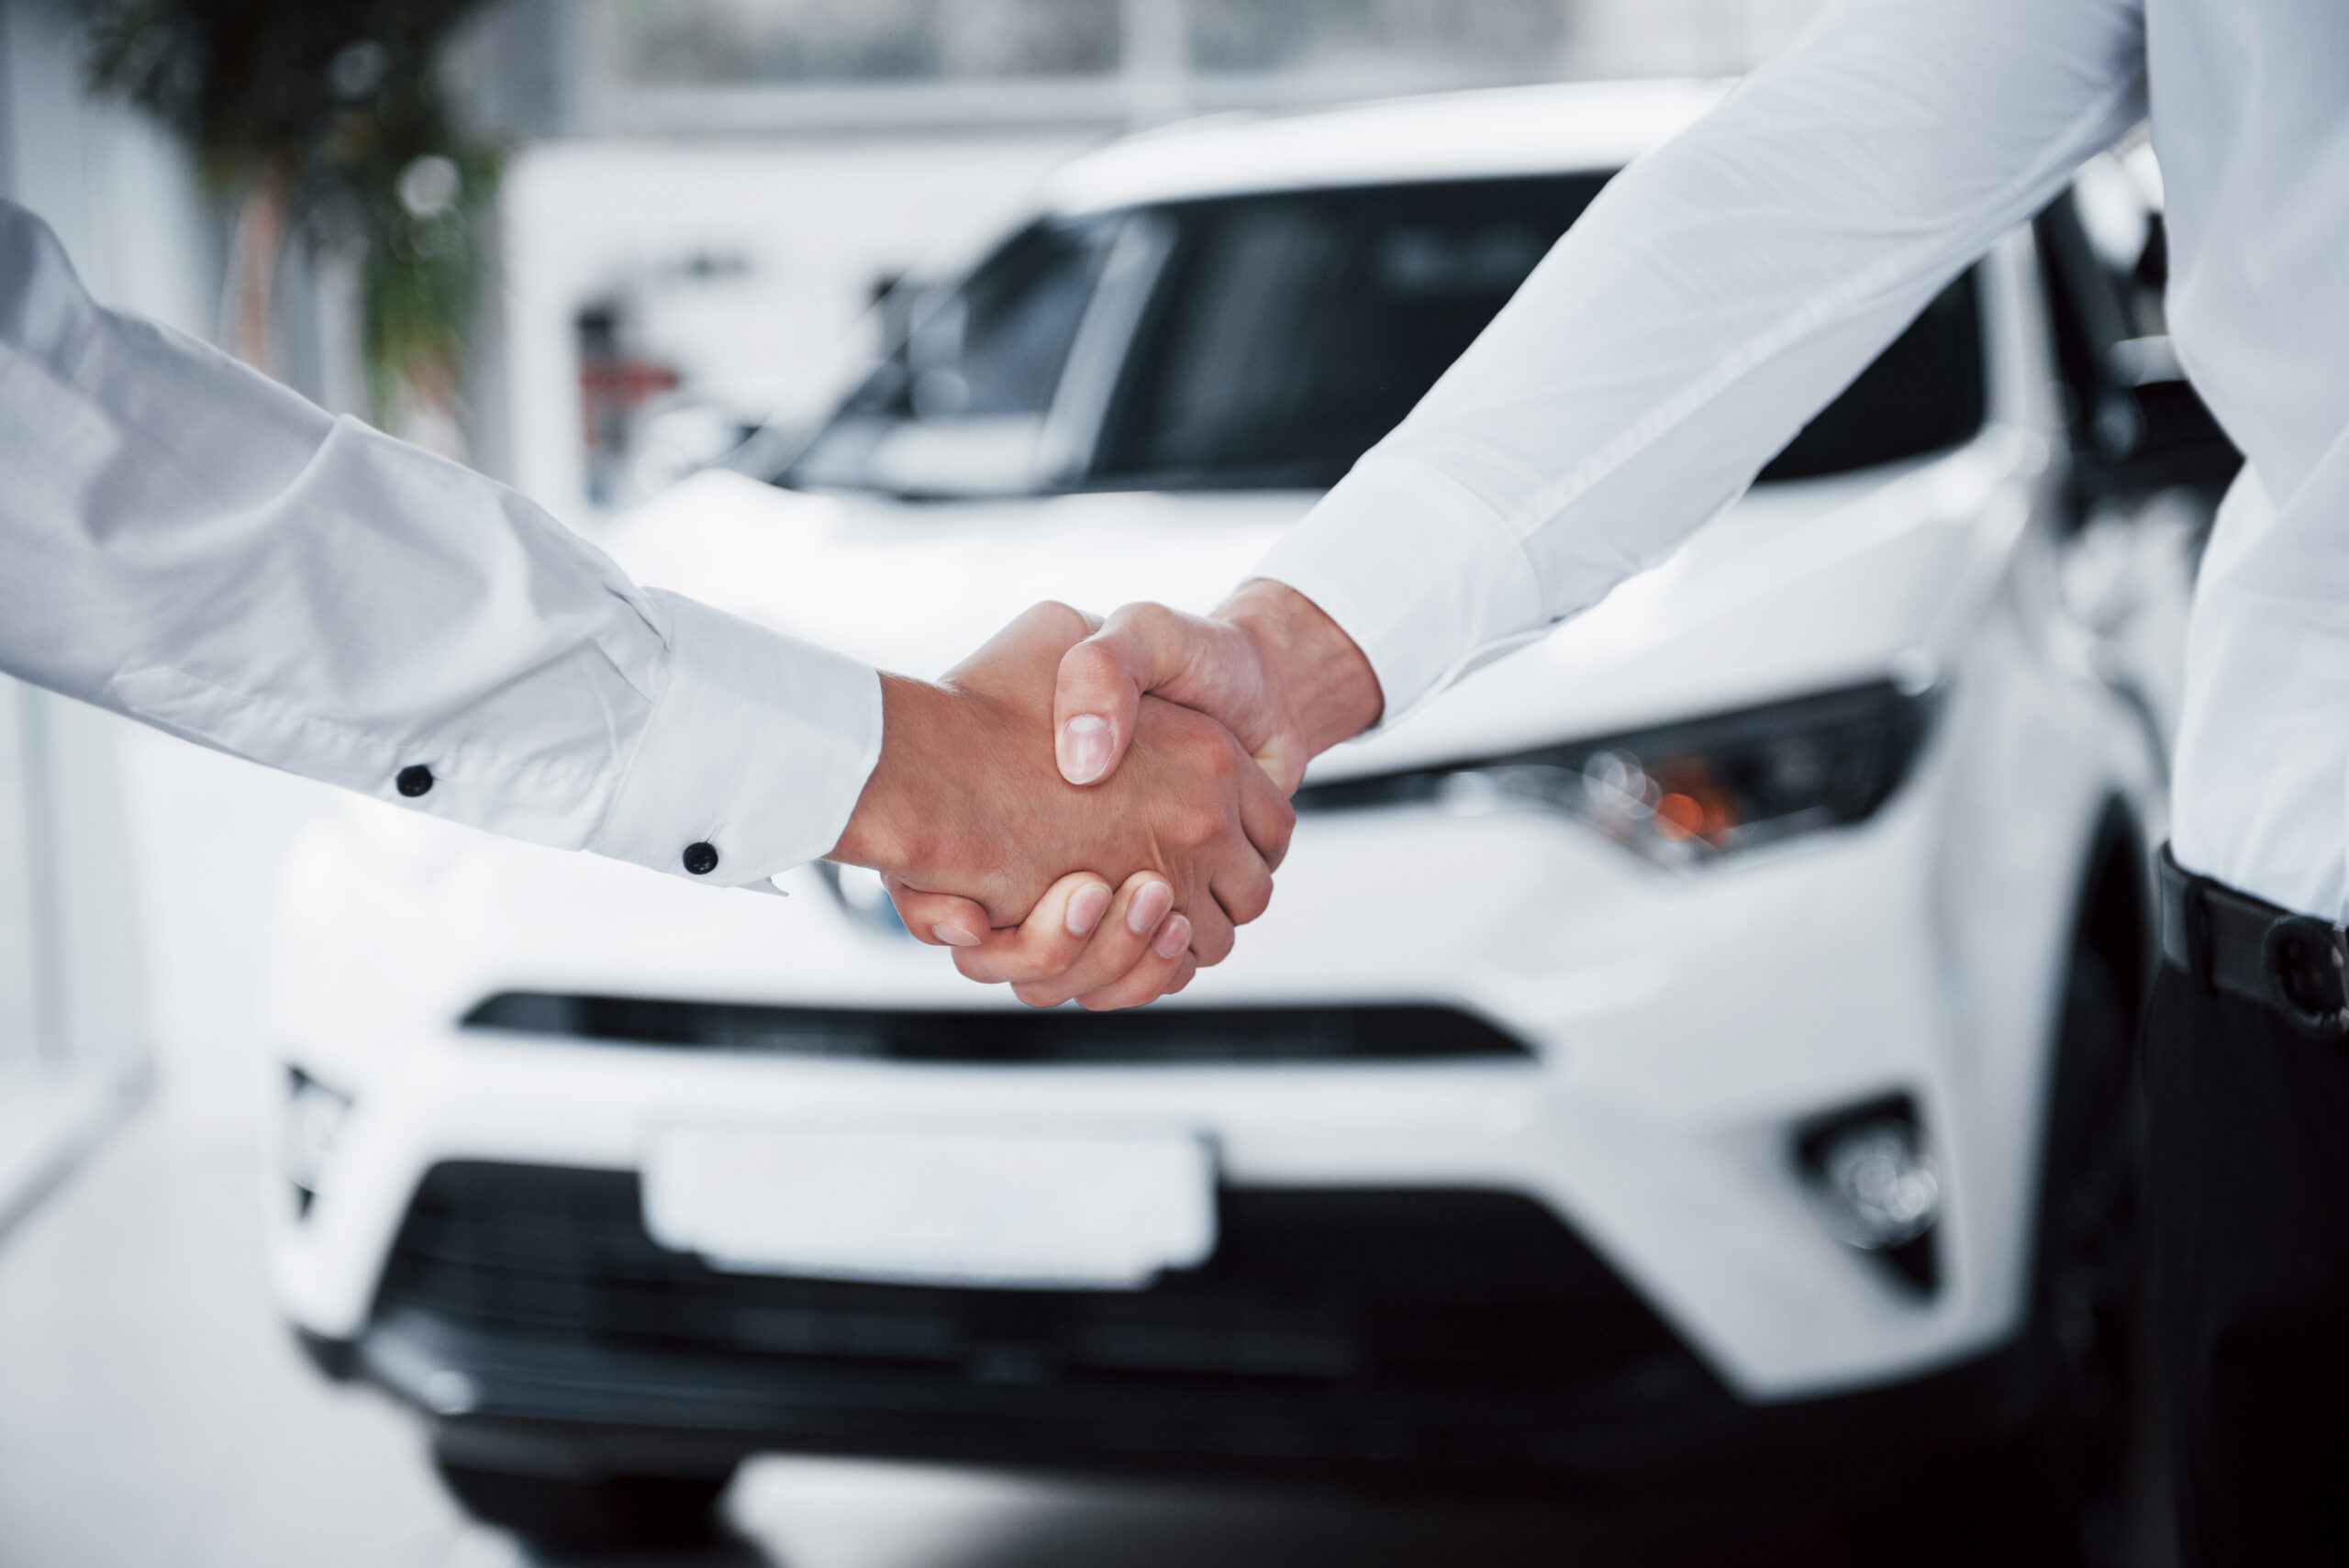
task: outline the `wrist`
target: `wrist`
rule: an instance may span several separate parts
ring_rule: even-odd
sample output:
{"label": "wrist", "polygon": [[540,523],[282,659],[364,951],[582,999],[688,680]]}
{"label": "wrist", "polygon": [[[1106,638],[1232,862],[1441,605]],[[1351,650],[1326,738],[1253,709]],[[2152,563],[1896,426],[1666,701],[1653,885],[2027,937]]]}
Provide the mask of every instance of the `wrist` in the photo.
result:
{"label": "wrist", "polygon": [[937,771],[921,753],[928,741],[946,732],[952,721],[952,693],[936,684],[883,672],[881,675],[883,709],[882,750],[838,842],[823,858],[901,875],[930,862],[947,803],[940,798]]}
{"label": "wrist", "polygon": [[1249,639],[1273,689],[1279,693],[1293,741],[1304,753],[1296,762],[1300,773],[1304,762],[1375,724],[1383,710],[1383,694],[1367,657],[1338,623],[1301,593],[1276,580],[1259,578],[1244,583],[1214,614]]}

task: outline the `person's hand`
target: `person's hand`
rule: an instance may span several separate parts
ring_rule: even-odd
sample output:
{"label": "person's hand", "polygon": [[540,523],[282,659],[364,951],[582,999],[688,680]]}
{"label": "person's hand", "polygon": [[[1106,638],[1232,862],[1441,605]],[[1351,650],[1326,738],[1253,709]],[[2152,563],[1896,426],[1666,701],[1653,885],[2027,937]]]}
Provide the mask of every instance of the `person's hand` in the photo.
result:
{"label": "person's hand", "polygon": [[[1094,873],[1095,885],[1152,871],[1168,887],[1188,927],[1187,952],[1197,964],[1216,963],[1231,949],[1233,928],[1262,914],[1294,819],[1287,804],[1222,726],[1184,707],[1152,698],[1131,712],[1127,763],[1109,785],[1077,789],[1059,776],[1052,743],[1051,693],[1061,657],[1096,625],[1065,605],[1034,607],[937,684],[884,676],[884,751],[831,859],[883,871],[918,937],[985,948],[990,929],[1022,920],[1073,868]],[[952,895],[985,922],[979,931],[929,918],[912,895]],[[1022,942],[997,941],[993,958],[1009,969],[1030,965],[1047,946],[1045,920]],[[1072,884],[1067,898],[1084,897],[1085,915],[1099,895]],[[1023,972],[1004,975],[1027,984],[1042,979]],[[1058,946],[1067,942],[1065,909]]]}
{"label": "person's hand", "polygon": [[1073,784],[1093,785],[1115,773],[1132,742],[1147,693],[1208,715],[1230,730],[1286,796],[1297,788],[1311,757],[1376,722],[1384,702],[1369,661],[1336,622],[1303,595],[1282,584],[1259,578],[1243,584],[1212,617],[1201,617],[1152,604],[1129,605],[1064,655],[1058,674],[1053,719],[1057,758],[1063,775]]}
{"label": "person's hand", "polygon": [[[1260,579],[1244,585],[1212,618],[1191,616],[1148,604],[1127,606],[1068,651],[1058,669],[1054,728],[1057,760],[1069,782],[1092,785],[1114,772],[1131,742],[1149,692],[1208,713],[1231,729],[1285,795],[1295,789],[1311,756],[1375,722],[1383,700],[1367,660],[1341,628],[1308,599],[1282,584]],[[961,900],[891,890],[908,926],[955,944],[957,968],[974,981],[1010,981],[1022,999],[1044,1006],[1072,998],[1087,1007],[1132,1006],[1187,984],[1192,972],[1181,962],[1180,916],[1145,950],[1150,919],[1172,902],[1154,889],[1137,898],[1130,884],[1110,911],[1111,889],[1098,878],[1072,877],[1015,930],[989,930],[978,908]]]}
{"label": "person's hand", "polygon": [[1141,1005],[1187,986],[1197,969],[1187,916],[1173,912],[1174,887],[1155,873],[1141,872],[1118,890],[1090,873],[1074,873],[1055,884],[1019,927],[976,934],[968,929],[979,924],[968,901],[890,885],[899,914],[909,922],[927,921],[930,929],[955,929],[952,958],[963,976],[983,983],[1010,983],[1017,997],[1033,1006],[1052,1006],[1072,999],[1092,1011]]}

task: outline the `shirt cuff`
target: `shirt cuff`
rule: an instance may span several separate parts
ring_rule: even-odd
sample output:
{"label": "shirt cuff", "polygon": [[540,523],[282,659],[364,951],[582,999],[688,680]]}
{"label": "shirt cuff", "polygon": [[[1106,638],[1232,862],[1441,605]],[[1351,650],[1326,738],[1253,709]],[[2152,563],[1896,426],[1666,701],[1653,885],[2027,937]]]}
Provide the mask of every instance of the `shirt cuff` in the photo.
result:
{"label": "shirt cuff", "polygon": [[882,750],[883,717],[879,677],[874,667],[662,590],[644,592],[667,646],[667,676],[602,824],[586,847],[593,851],[720,885],[751,885],[823,854],[838,841]]}
{"label": "shirt cuff", "polygon": [[1295,588],[1337,622],[1368,657],[1386,703],[1379,728],[1399,720],[1469,670],[1548,630],[1539,584],[1520,541],[1493,511],[1446,474],[1419,461],[1373,452],[1364,458],[1296,528],[1273,546],[1253,573]]}

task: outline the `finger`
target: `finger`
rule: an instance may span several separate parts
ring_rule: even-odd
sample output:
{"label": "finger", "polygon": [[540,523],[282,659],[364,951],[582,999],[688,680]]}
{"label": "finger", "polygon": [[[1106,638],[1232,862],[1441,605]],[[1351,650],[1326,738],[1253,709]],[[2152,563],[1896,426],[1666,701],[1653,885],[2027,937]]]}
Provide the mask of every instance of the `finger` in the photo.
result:
{"label": "finger", "polygon": [[899,917],[911,935],[928,944],[967,949],[981,945],[991,932],[992,923],[985,908],[973,901],[950,895],[930,893],[911,888],[896,879],[885,877],[885,884]]}
{"label": "finger", "polygon": [[1179,979],[1186,976],[1195,964],[1187,947],[1192,936],[1189,920],[1180,913],[1167,918],[1145,954],[1126,973],[1108,984],[1078,995],[1079,1005],[1091,1011],[1103,1011],[1143,1005],[1155,999]]}
{"label": "finger", "polygon": [[[1204,871],[1205,898],[1193,897],[1189,909],[1196,929],[1193,950],[1202,966],[1211,966],[1229,955],[1234,938],[1233,929],[1257,919],[1268,906],[1273,894],[1272,869],[1285,853],[1295,813],[1264,773],[1243,761],[1234,769],[1241,820],[1251,843],[1226,840],[1218,845]],[[1270,841],[1269,850],[1256,841],[1260,833]]]}
{"label": "finger", "polygon": [[1208,887],[1215,903],[1234,927],[1248,924],[1261,917],[1269,906],[1274,893],[1274,877],[1259,860],[1236,858],[1217,868],[1211,875]]}
{"label": "finger", "polygon": [[1024,979],[1014,986],[1015,995],[1030,1006],[1052,1006],[1114,981],[1127,973],[1150,952],[1152,940],[1160,937],[1172,907],[1174,889],[1165,878],[1152,872],[1137,873],[1122,888],[1079,955],[1052,973]]}
{"label": "finger", "polygon": [[1296,813],[1289,797],[1261,767],[1247,767],[1235,771],[1242,829],[1260,855],[1266,873],[1276,870],[1284,859],[1295,828]]}
{"label": "finger", "polygon": [[1055,695],[1054,730],[1057,756],[1063,777],[1076,785],[1092,784],[1112,773],[1132,740],[1140,698],[1148,691],[1174,687],[1186,694],[1179,700],[1229,725],[1234,719],[1227,689],[1237,684],[1215,670],[1221,661],[1210,657],[1219,638],[1214,624],[1151,603],[1125,606],[1063,656]]}
{"label": "finger", "polygon": [[1235,941],[1234,922],[1215,896],[1210,884],[1198,890],[1191,904],[1183,913],[1188,917],[1192,927],[1191,951],[1203,968],[1221,962],[1230,952]]}
{"label": "finger", "polygon": [[1112,901],[1112,891],[1104,878],[1087,871],[1065,874],[1048,888],[1019,925],[991,930],[977,943],[954,943],[956,967],[965,977],[985,984],[1041,979],[1062,973],[1081,958]]}
{"label": "finger", "polygon": [[1101,631],[1072,647],[1062,658],[1055,692],[1054,730],[1057,762],[1063,778],[1073,784],[1090,784],[1108,776],[1121,760],[1134,732],[1134,717],[1146,687],[1147,652],[1128,632],[1113,629]]}
{"label": "finger", "polygon": [[1166,986],[1163,995],[1173,995],[1185,989],[1196,976],[1197,966],[1195,957],[1186,952],[1178,963],[1175,974]]}

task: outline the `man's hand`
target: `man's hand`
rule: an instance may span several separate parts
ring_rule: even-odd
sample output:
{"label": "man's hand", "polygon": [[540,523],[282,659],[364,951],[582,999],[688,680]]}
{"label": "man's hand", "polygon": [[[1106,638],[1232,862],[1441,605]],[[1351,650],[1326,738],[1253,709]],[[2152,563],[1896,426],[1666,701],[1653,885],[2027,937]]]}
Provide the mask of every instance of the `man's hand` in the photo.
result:
{"label": "man's hand", "polygon": [[[1130,606],[1067,652],[1059,668],[1054,726],[1058,762],[1069,782],[1096,785],[1117,769],[1157,695],[1212,715],[1233,732],[1284,795],[1294,790],[1312,756],[1375,722],[1383,706],[1379,687],[1366,659],[1336,623],[1303,596],[1282,584],[1259,579],[1244,585],[1212,618],[1184,615],[1155,605]],[[987,930],[979,910],[963,901],[891,889],[909,926],[954,944],[957,967],[973,980],[1014,983],[1015,993],[1032,1005],[1051,1006],[1073,997],[1087,1008],[1138,1005],[1188,984],[1192,973],[1183,948],[1184,916],[1174,915],[1151,941],[1152,924],[1172,903],[1172,894],[1143,873],[1113,896],[1106,882],[1084,876],[1066,879],[1017,930]]]}
{"label": "man's hand", "polygon": [[1236,736],[1285,795],[1295,792],[1312,756],[1375,724],[1384,707],[1379,684],[1365,656],[1336,622],[1303,595],[1279,583],[1258,578],[1244,584],[1208,618],[1187,615],[1152,604],[1129,605],[1069,651],[1061,662],[1052,719],[1060,771],[1070,783],[1090,785],[1113,774],[1132,742],[1146,693],[1213,717]]}
{"label": "man's hand", "polygon": [[[882,870],[917,936],[987,948],[988,934],[924,918],[920,893],[967,898],[990,928],[1022,920],[1074,868],[1093,873],[1091,889],[1152,872],[1189,929],[1182,952],[1200,965],[1219,962],[1232,945],[1233,928],[1258,916],[1270,899],[1272,870],[1285,851],[1294,817],[1286,801],[1221,725],[1177,705],[1152,699],[1129,709],[1126,765],[1109,784],[1079,790],[1060,777],[1052,748],[1051,690],[1062,656],[1095,627],[1091,619],[1062,605],[1034,607],[938,684],[884,676],[885,750],[830,859]],[[1042,948],[1065,944],[1071,907],[1093,929],[1108,908],[1084,883],[1070,882],[1063,895],[1061,941],[996,942],[990,961],[1032,969]],[[1128,916],[1147,893],[1152,908],[1159,896],[1139,883],[1124,889]],[[1173,982],[1184,960],[1151,953]]]}
{"label": "man's hand", "polygon": [[1192,929],[1186,917],[1173,910],[1173,886],[1154,873],[1142,872],[1116,891],[1089,873],[1076,873],[1056,884],[1020,926],[968,939],[974,906],[960,899],[890,887],[899,911],[911,928],[918,919],[960,929],[952,942],[956,967],[965,977],[983,983],[1011,982],[1015,995],[1032,1006],[1052,1006],[1073,998],[1087,1009],[1101,1010],[1141,1005],[1185,988],[1198,965],[1189,948]]}

